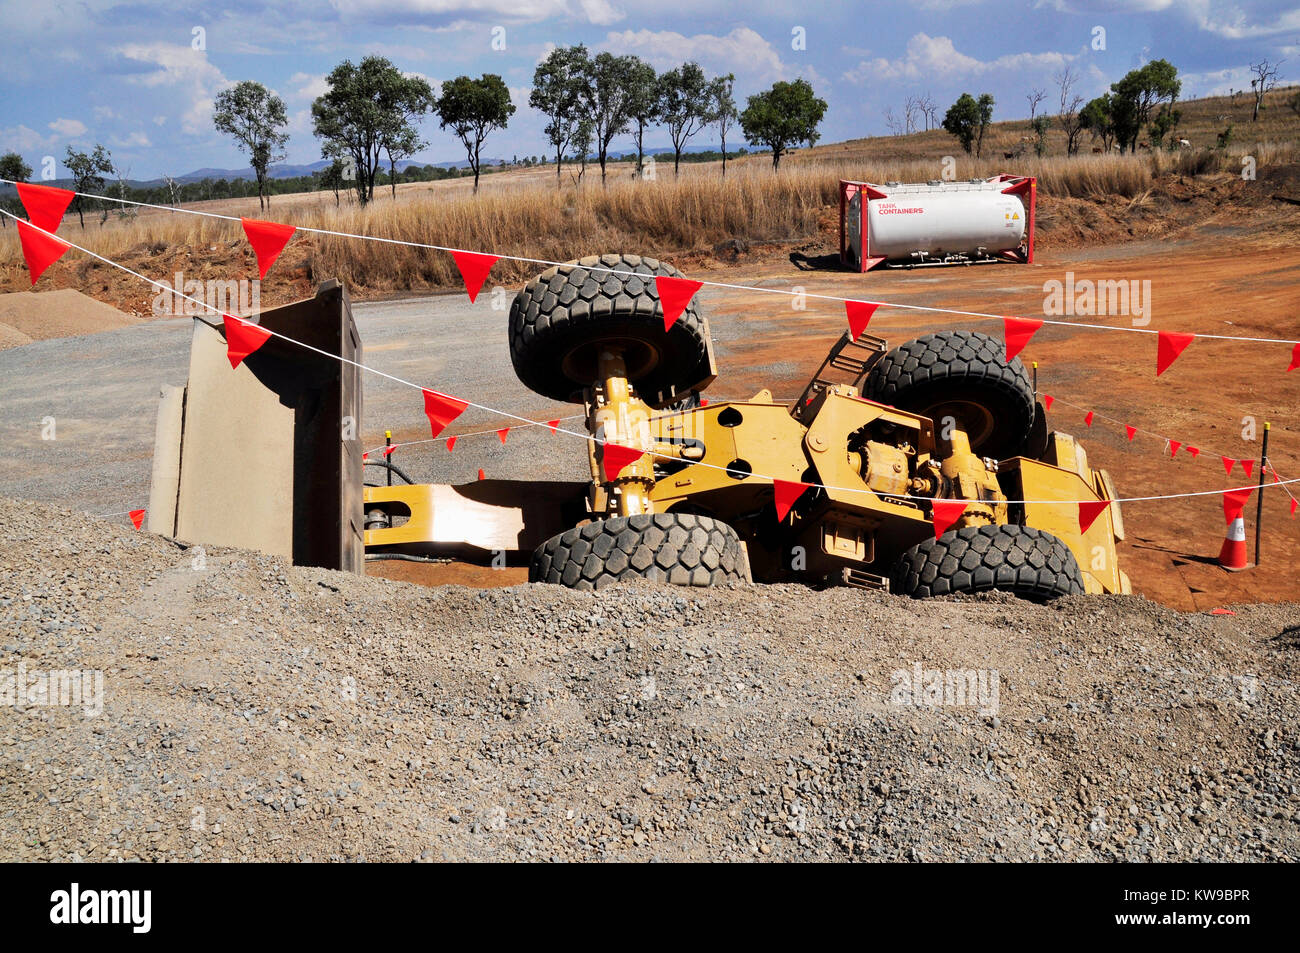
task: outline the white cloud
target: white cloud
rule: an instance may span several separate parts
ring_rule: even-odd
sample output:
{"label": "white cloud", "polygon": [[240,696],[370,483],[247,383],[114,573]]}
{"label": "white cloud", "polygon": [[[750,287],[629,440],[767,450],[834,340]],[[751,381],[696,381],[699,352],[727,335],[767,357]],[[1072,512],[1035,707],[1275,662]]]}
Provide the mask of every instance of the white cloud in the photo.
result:
{"label": "white cloud", "polygon": [[128,59],[155,67],[151,71],[127,75],[127,82],[149,87],[175,91],[182,99],[181,126],[185,133],[195,135],[212,133],[211,119],[213,100],[217,92],[231,84],[217,67],[208,60],[206,51],[197,51],[188,46],[165,43],[131,44],[119,48],[118,52]]}
{"label": "white cloud", "polygon": [[168,116],[162,115],[156,115],[152,118],[152,122],[156,125],[160,127],[166,124]]}
{"label": "white cloud", "polygon": [[289,90],[285,97],[292,102],[311,102],[326,92],[328,85],[325,74],[313,74],[298,72],[292,75],[287,82]]}
{"label": "white cloud", "polygon": [[714,73],[734,73],[739,77],[763,84],[782,79],[790,79],[800,76],[815,81],[821,80],[811,66],[796,66],[784,63],[771,43],[749,27],[738,27],[725,35],[697,34],[689,37],[673,31],[630,30],[608,33],[604,45],[613,52],[641,56],[660,69],[673,67],[685,61],[695,61]]}
{"label": "white cloud", "polygon": [[1252,23],[1245,11],[1233,6],[1226,9],[1220,7],[1197,15],[1195,19],[1200,29],[1213,33],[1226,39],[1245,39],[1270,36],[1286,32],[1300,31],[1300,7],[1280,12],[1272,23]]}
{"label": "white cloud", "polygon": [[132,148],[146,148],[151,146],[152,144],[149,138],[144,132],[139,131],[135,131],[123,136],[116,136],[110,137],[109,144],[115,148],[131,149]]}
{"label": "white cloud", "polygon": [[597,26],[607,26],[620,21],[626,17],[623,11],[605,0],[579,0],[579,5],[589,22]]}
{"label": "white cloud", "polygon": [[49,123],[48,126],[57,137],[74,138],[85,135],[88,130],[85,124],[78,120],[67,118],[59,118]]}
{"label": "white cloud", "polygon": [[934,37],[918,32],[908,42],[904,57],[893,60],[881,57],[861,61],[842,75],[845,80],[855,83],[878,81],[972,77],[990,73],[1004,74],[1035,73],[1058,69],[1072,60],[1073,56],[1057,52],[1007,54],[992,60],[983,61],[958,51],[950,38],[945,36]]}
{"label": "white cloud", "polygon": [[309,107],[297,110],[288,111],[288,121],[287,130],[292,137],[303,139],[312,135],[313,126],[311,113]]}
{"label": "white cloud", "polygon": [[1036,0],[1034,7],[1040,9],[1047,8],[1063,13],[1145,13],[1160,12],[1176,6],[1195,7],[1203,7],[1204,3],[1199,0],[1096,0],[1083,4],[1066,0]]}
{"label": "white cloud", "polygon": [[444,23],[455,20],[525,22],[535,22],[551,18],[566,17],[584,20],[598,26],[606,26],[624,19],[626,15],[623,10],[609,0],[331,0],[331,5],[342,16],[369,19],[427,17]]}
{"label": "white cloud", "polygon": [[[1300,7],[1280,11],[1271,22],[1261,22],[1254,19],[1255,13],[1246,9],[1239,3],[1230,3],[1219,0],[1096,0],[1090,3],[1071,2],[1071,0],[1037,0],[1035,6],[1073,14],[1096,13],[1121,14],[1179,12],[1202,30],[1227,39],[1242,39],[1270,36],[1300,29]],[[924,0],[924,2],[946,2],[946,0]]]}
{"label": "white cloud", "polygon": [[49,148],[53,145],[58,136],[52,135],[46,136],[24,125],[13,126],[0,129],[0,140],[5,151],[13,150],[22,153],[26,153]]}

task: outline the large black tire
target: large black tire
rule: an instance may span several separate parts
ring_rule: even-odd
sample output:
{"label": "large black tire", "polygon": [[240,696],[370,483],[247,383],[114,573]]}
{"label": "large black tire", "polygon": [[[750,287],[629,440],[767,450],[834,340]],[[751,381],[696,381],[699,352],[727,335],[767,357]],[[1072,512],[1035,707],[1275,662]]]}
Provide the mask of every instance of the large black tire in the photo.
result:
{"label": "large black tire", "polygon": [[746,558],[738,536],[730,526],[709,517],[672,513],[609,518],[572,529],[545,541],[534,553],[528,575],[531,582],[553,583],[580,590],[594,590],[611,583],[639,578],[678,585],[702,587],[747,580]]}
{"label": "large black tire", "polygon": [[933,419],[940,428],[944,417],[953,416],[970,439],[973,452],[1000,460],[1023,453],[1028,445],[1035,418],[1035,398],[1031,379],[1019,357],[1006,363],[1004,342],[979,332],[953,330],[926,335],[891,350],[872,367],[865,386],[865,397]]}
{"label": "large black tire", "polygon": [[[513,300],[509,321],[509,340],[512,362],[519,379],[533,391],[555,400],[581,402],[583,390],[597,381],[597,354],[601,344],[616,343],[624,347],[629,379],[644,401],[656,408],[675,401],[691,389],[707,385],[710,371],[707,349],[708,323],[690,304],[666,332],[654,276],[681,277],[673,266],[642,256],[609,254],[583,258],[573,267],[553,267],[526,284]],[[615,274],[597,269],[610,269],[631,274]]]}
{"label": "large black tire", "polygon": [[904,552],[891,572],[891,591],[918,598],[959,593],[974,593],[997,590],[1035,601],[1043,601],[1060,596],[1084,592],[1082,576],[1072,551],[1059,538],[1037,529],[1015,525],[982,525],[952,530],[935,539],[927,540]]}

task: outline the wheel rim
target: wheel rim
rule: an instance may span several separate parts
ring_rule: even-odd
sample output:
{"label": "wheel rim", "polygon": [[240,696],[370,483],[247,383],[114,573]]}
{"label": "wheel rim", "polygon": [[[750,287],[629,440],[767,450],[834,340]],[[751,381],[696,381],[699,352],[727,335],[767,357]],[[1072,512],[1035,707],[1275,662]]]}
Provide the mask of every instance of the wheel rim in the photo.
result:
{"label": "wheel rim", "polygon": [[973,450],[979,448],[993,436],[996,428],[996,420],[992,412],[986,407],[978,403],[956,399],[941,401],[924,411],[924,415],[939,423],[945,417],[952,417],[966,434]]}
{"label": "wheel rim", "polygon": [[627,378],[632,381],[641,380],[655,370],[661,362],[662,352],[658,347],[648,341],[617,335],[609,336],[588,340],[570,350],[561,361],[562,372],[572,382],[582,387],[589,387],[597,378],[598,353],[601,349],[612,346],[621,350],[627,369]]}

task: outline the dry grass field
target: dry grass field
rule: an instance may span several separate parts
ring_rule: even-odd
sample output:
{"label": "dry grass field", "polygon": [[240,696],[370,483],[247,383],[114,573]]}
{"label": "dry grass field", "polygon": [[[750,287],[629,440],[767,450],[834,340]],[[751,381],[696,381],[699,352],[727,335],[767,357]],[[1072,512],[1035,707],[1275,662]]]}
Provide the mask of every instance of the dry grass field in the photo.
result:
{"label": "dry grass field", "polygon": [[[794,244],[816,240],[835,210],[839,180],[922,181],[941,177],[944,156],[955,156],[957,178],[982,177],[1005,171],[1038,176],[1043,199],[1114,197],[1140,202],[1158,178],[1239,170],[1242,153],[1253,154],[1261,165],[1296,161],[1300,119],[1283,104],[1288,91],[1276,92],[1258,123],[1252,124],[1244,95],[1234,107],[1226,97],[1185,103],[1181,135],[1192,137],[1194,148],[1174,152],[1096,155],[1084,139],[1083,154],[1068,158],[1058,130],[1045,157],[1002,158],[1029,129],[1023,120],[995,124],[980,160],[963,155],[952,137],[940,131],[851,141],[796,151],[775,174],[767,156],[748,156],[729,163],[725,179],[717,163],[684,164],[679,178],[660,160],[656,181],[634,181],[627,163],[612,163],[608,183],[601,186],[598,167],[589,166],[581,186],[574,185],[574,168],[566,167],[558,189],[553,168],[517,169],[485,176],[479,195],[472,194],[468,179],[400,185],[395,199],[385,188],[367,208],[323,192],[275,197],[270,213],[259,213],[256,200],[234,199],[195,203],[192,210],[284,220],[302,226],[546,260],[568,260],[598,249],[652,250],[665,258],[707,256],[718,243],[734,239],[753,244]],[[136,214],[89,219],[83,230],[70,215],[61,235],[98,253],[166,276],[178,269],[196,277],[241,277],[252,260],[237,222],[144,209]],[[321,276],[339,277],[361,297],[458,286],[459,277],[449,256],[403,246],[318,235],[298,237],[263,289],[264,303],[304,291]],[[101,268],[73,252],[49,271],[46,282],[102,296],[113,287],[98,280]],[[29,286],[14,229],[0,232],[0,290],[24,290]],[[536,265],[503,260],[493,272],[495,280],[511,284],[534,274]],[[1237,131],[1227,150],[1210,150],[1215,130],[1230,122]],[[139,310],[135,302],[113,301],[129,310]]]}

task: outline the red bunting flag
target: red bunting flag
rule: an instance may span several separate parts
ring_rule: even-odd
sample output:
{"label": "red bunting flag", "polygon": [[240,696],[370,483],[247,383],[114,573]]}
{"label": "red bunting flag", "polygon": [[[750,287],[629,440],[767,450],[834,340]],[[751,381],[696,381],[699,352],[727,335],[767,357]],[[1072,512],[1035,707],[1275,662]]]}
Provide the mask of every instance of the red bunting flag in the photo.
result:
{"label": "red bunting flag", "polygon": [[552,434],[556,434],[560,422],[557,418],[556,420],[547,421],[547,425],[550,430]]}
{"label": "red bunting flag", "polygon": [[247,237],[255,252],[259,268],[259,278],[264,278],[296,230],[295,226],[240,217],[241,222]]}
{"label": "red bunting flag", "polygon": [[1137,429],[1130,425],[1126,425],[1126,432],[1127,438],[1130,442],[1134,440],[1137,433]]}
{"label": "red bunting flag", "polygon": [[848,324],[850,329],[851,339],[855,341],[866,329],[872,316],[879,306],[877,303],[850,300],[845,302]]}
{"label": "red bunting flag", "polygon": [[23,220],[16,220],[23,255],[28,265],[33,286],[48,267],[60,258],[70,246],[59,239],[38,230]]}
{"label": "red bunting flag", "polygon": [[1008,363],[1018,355],[1037,331],[1044,325],[1042,320],[1006,316],[1004,320],[1004,332],[1006,348],[1006,359]]}
{"label": "red bunting flag", "polygon": [[1300,506],[1300,502],[1296,498],[1292,497],[1290,503],[1290,515],[1294,517],[1296,514],[1298,506]]}
{"label": "red bunting flag", "polygon": [[1252,486],[1223,492],[1223,505],[1226,523],[1231,524],[1237,517],[1241,516],[1245,503],[1253,492]]}
{"label": "red bunting flag", "polygon": [[383,456],[386,458],[390,456],[400,445],[396,444],[384,448],[383,452]]}
{"label": "red bunting flag", "polygon": [[140,530],[142,526],[144,518],[146,514],[146,510],[142,509],[136,509],[129,512],[128,515],[135,529]]}
{"label": "red bunting flag", "polygon": [[1091,427],[1093,422],[1094,416],[1094,412],[1090,411],[1085,415],[1084,420],[1086,426]]}
{"label": "red bunting flag", "polygon": [[1300,344],[1296,344],[1293,349],[1292,354],[1291,361],[1287,369],[1288,373],[1300,366]]}
{"label": "red bunting flag", "polygon": [[232,315],[222,314],[229,361],[233,370],[237,368],[243,360],[256,351],[272,336],[269,331],[259,326]]}
{"label": "red bunting flag", "polygon": [[61,224],[64,213],[75,196],[74,192],[64,189],[36,184],[18,183],[16,188],[31,224],[49,233],[55,233]]}
{"label": "red bunting flag", "polygon": [[457,438],[456,436],[452,436],[446,439],[446,445],[448,452],[453,451]]}
{"label": "red bunting flag", "polygon": [[700,407],[707,407],[709,402],[707,398],[700,397]]}
{"label": "red bunting flag", "polygon": [[1186,448],[1189,455],[1191,455],[1194,460],[1197,458],[1200,452],[1199,448],[1190,446]]}
{"label": "red bunting flag", "polygon": [[936,540],[949,529],[964,513],[968,504],[966,500],[932,500],[932,515]]}
{"label": "red bunting flag", "polygon": [[1247,477],[1251,477],[1254,465],[1254,459],[1248,460],[1241,460],[1240,463]]}
{"label": "red bunting flag", "polygon": [[1170,440],[1169,444],[1171,452],[1171,457],[1175,457],[1182,444],[1178,441]]}
{"label": "red bunting flag", "polygon": [[506,427],[498,430],[497,434],[503,446],[506,442],[507,438],[510,428]]}
{"label": "red bunting flag", "polygon": [[612,443],[604,443],[603,448],[603,454],[602,461],[607,479],[612,481],[620,477],[624,469],[642,457],[646,451]]}
{"label": "red bunting flag", "polygon": [[1193,340],[1195,334],[1164,331],[1158,331],[1158,340],[1157,376],[1161,375],[1180,355]]}
{"label": "red bunting flag", "polygon": [[1109,507],[1111,501],[1107,500],[1080,502],[1078,506],[1078,520],[1081,533],[1086,533],[1098,516]]}
{"label": "red bunting flag", "polygon": [[466,251],[452,251],[452,255],[463,279],[471,304],[475,301],[491,269],[500,256]]}
{"label": "red bunting flag", "polygon": [[432,437],[436,438],[448,424],[458,417],[468,407],[468,402],[434,391],[422,388],[424,396],[425,412],[431,424]]}
{"label": "red bunting flag", "polygon": [[485,480],[485,472],[481,467],[478,471],[478,480],[481,481]]}
{"label": "red bunting flag", "polygon": [[1236,615],[1235,611],[1223,608],[1215,608],[1211,610],[1211,614],[1218,615]]}
{"label": "red bunting flag", "polygon": [[1225,473],[1230,475],[1233,468],[1237,462],[1235,459],[1224,456],[1221,456],[1221,460],[1225,468]]}
{"label": "red bunting flag", "polygon": [[669,329],[686,308],[694,294],[702,287],[702,282],[676,277],[657,275],[655,281],[663,312],[665,330]]}
{"label": "red bunting flag", "polygon": [[798,481],[790,481],[774,479],[774,493],[778,522],[783,522],[794,504],[798,499],[812,484]]}
{"label": "red bunting flag", "polygon": [[365,463],[368,459],[368,452],[363,452],[362,459]]}
{"label": "red bunting flag", "polygon": [[1044,409],[1050,411],[1054,398],[1050,395],[1044,394],[1043,397]]}

